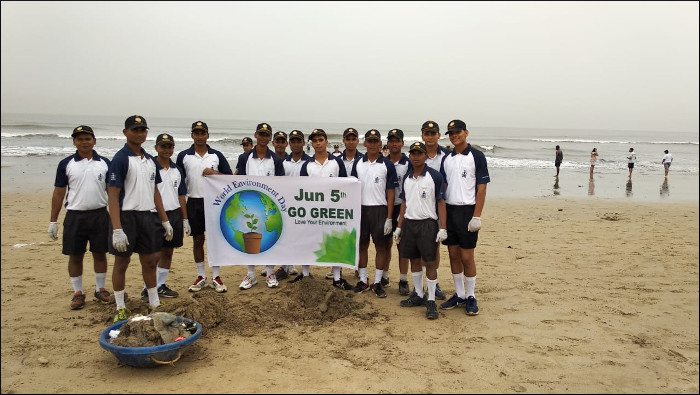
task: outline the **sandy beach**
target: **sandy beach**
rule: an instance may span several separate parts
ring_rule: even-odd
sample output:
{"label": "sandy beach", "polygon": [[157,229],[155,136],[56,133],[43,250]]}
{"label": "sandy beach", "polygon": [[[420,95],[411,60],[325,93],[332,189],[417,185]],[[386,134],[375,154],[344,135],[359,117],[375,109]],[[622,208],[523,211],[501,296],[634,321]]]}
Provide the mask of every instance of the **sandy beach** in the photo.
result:
{"label": "sandy beach", "polygon": [[[60,244],[47,238],[50,192],[35,193],[2,193],[2,393],[195,393],[468,393],[698,393],[698,304],[698,203],[661,204],[603,200],[544,198],[487,200],[477,254],[479,316],[469,318],[461,309],[441,310],[439,320],[427,321],[424,308],[403,308],[399,306],[397,257],[393,259],[388,297],[382,300],[369,293],[356,295],[331,288],[323,268],[312,268],[315,281],[291,284],[283,280],[279,289],[267,289],[263,283],[244,293],[236,288],[246,269],[237,265],[221,269],[230,292],[217,295],[212,288],[192,295],[186,291],[195,273],[189,240],[176,252],[168,285],[180,293],[180,298],[167,300],[164,310],[191,317],[204,325],[204,334],[175,365],[143,370],[122,365],[98,344],[99,335],[111,322],[115,307],[89,300],[84,310],[69,310],[72,292]],[[136,314],[147,309],[137,296],[141,287],[140,268],[136,260],[127,273],[128,307]],[[449,297],[454,291],[445,247],[438,281]],[[89,295],[95,285],[91,260],[86,258],[83,284]],[[110,291],[113,257],[109,257],[108,287]]]}

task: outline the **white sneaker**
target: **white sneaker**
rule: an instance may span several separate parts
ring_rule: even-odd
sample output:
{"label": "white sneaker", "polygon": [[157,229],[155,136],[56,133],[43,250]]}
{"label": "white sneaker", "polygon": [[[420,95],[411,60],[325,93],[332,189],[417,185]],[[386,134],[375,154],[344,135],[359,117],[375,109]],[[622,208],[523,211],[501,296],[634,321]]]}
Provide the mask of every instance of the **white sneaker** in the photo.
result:
{"label": "white sneaker", "polygon": [[297,275],[298,273],[298,271],[295,265],[294,267],[293,265],[289,267],[287,273],[290,275]]}
{"label": "white sneaker", "polygon": [[217,293],[222,293],[227,291],[227,288],[219,276],[215,277],[217,278],[214,278],[211,284],[214,289],[215,289]]}
{"label": "white sneaker", "polygon": [[271,288],[275,288],[279,286],[279,283],[277,279],[276,278],[275,274],[271,274],[271,275],[267,277],[266,282],[268,287]]}
{"label": "white sneaker", "polygon": [[[326,277],[324,278],[329,279],[334,279],[334,274],[332,270],[324,276]],[[342,273],[341,271],[341,275],[342,277]]]}
{"label": "white sneaker", "polygon": [[194,283],[193,284],[189,286],[189,291],[192,292],[197,292],[199,291],[203,288],[208,286],[206,281],[206,277],[198,276]]}
{"label": "white sneaker", "polygon": [[256,277],[252,277],[252,279],[250,276],[246,275],[242,281],[239,287],[240,290],[246,290],[251,288],[258,283]]}

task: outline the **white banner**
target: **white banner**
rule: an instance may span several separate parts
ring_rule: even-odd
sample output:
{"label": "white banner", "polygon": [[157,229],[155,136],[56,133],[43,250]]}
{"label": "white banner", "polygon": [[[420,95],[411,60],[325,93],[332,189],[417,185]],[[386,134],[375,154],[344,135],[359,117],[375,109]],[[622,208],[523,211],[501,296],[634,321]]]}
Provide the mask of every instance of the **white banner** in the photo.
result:
{"label": "white banner", "polygon": [[361,186],[356,177],[312,177],[212,175],[204,177],[204,206],[206,225],[207,254],[209,266],[250,265],[298,265],[337,266],[356,269],[359,257]]}

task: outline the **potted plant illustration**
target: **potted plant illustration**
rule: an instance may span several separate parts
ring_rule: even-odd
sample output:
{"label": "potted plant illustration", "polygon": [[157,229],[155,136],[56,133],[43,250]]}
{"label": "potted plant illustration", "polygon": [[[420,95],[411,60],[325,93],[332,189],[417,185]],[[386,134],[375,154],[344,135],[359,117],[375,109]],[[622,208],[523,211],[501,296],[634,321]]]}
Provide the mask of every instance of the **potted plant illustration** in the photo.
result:
{"label": "potted plant illustration", "polygon": [[260,254],[262,234],[255,231],[258,229],[258,220],[253,213],[249,214],[244,214],[246,221],[246,225],[251,231],[243,234],[245,250],[247,254]]}

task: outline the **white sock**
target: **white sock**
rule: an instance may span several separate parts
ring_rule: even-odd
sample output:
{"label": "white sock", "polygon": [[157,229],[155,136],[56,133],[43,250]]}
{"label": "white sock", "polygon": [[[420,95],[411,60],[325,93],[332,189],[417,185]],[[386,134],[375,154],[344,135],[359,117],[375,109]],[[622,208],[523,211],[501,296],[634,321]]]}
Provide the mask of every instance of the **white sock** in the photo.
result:
{"label": "white sock", "polygon": [[75,293],[79,292],[78,291],[82,292],[83,291],[82,280],[82,276],[77,276],[79,277],[70,277],[70,278],[74,292]]}
{"label": "white sock", "polygon": [[389,277],[389,273],[388,268],[387,270],[383,270],[382,278],[387,279],[388,281]]}
{"label": "white sock", "polygon": [[266,272],[268,277],[273,274],[274,274],[274,265],[266,265]]}
{"label": "white sock", "polygon": [[412,274],[413,282],[416,294],[420,297],[424,297],[423,284],[423,273],[424,272],[421,271],[417,272],[412,272]]}
{"label": "white sock", "polygon": [[149,305],[154,308],[159,306],[160,304],[159,298],[156,287],[152,287],[154,288],[149,288],[147,289],[149,300]]}
{"label": "white sock", "polygon": [[366,267],[364,268],[359,268],[360,281],[367,283],[367,269]]}
{"label": "white sock", "polygon": [[100,289],[105,288],[106,278],[106,272],[102,273],[95,273],[96,292],[97,291],[99,293]]}
{"label": "white sock", "polygon": [[252,279],[254,279],[256,277],[255,272],[255,266],[253,265],[247,265],[247,275]]}
{"label": "white sock", "polygon": [[472,296],[475,297],[475,290],[476,276],[472,277],[466,277],[466,297]]}
{"label": "white sock", "polygon": [[123,308],[125,308],[124,294],[124,290],[120,291],[114,291],[114,295],[116,304],[117,311]]}
{"label": "white sock", "polygon": [[428,297],[427,299],[433,301],[435,300],[435,292],[437,283],[437,279],[433,280],[429,279],[427,279]]}
{"label": "white sock", "polygon": [[215,279],[216,277],[220,277],[220,266],[212,266],[212,279]]}
{"label": "white sock", "polygon": [[341,267],[337,266],[332,268],[333,275],[334,281],[339,281],[341,277]]}
{"label": "white sock", "polygon": [[169,273],[169,269],[157,267],[157,288],[166,283],[167,277]]}
{"label": "white sock", "polygon": [[380,283],[383,276],[383,270],[381,270],[375,269],[375,274],[374,283]]}
{"label": "white sock", "polygon": [[205,264],[204,262],[198,262],[196,263],[195,263],[198,276],[200,276],[206,279]]}
{"label": "white sock", "polygon": [[310,275],[310,265],[302,265],[302,274],[305,278],[306,277]]}
{"label": "white sock", "polygon": [[463,274],[461,273],[456,273],[458,274],[453,274],[453,279],[455,287],[455,291],[458,297],[464,299],[466,298],[464,286]]}
{"label": "white sock", "polygon": [[400,281],[407,281],[407,274],[402,274],[404,273],[400,274]]}

